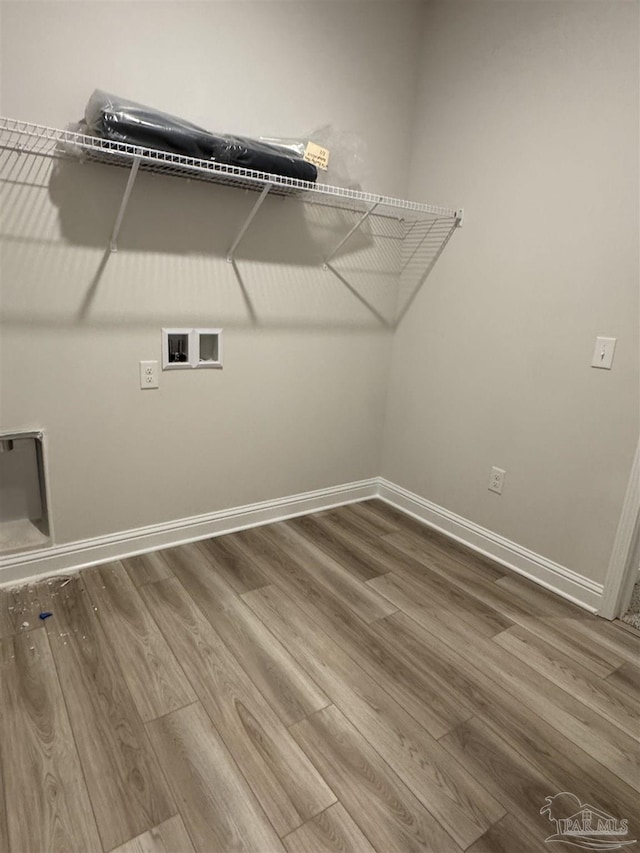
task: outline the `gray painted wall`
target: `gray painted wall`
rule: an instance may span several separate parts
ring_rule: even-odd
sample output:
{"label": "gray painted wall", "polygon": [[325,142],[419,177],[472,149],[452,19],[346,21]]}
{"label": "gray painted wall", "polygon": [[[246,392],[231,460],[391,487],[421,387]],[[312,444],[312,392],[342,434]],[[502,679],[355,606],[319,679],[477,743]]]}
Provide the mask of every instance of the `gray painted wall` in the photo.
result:
{"label": "gray painted wall", "polygon": [[[64,3],[2,3],[2,114],[60,127],[79,116],[92,89],[98,85],[216,129],[258,135],[301,135],[326,123],[359,145],[355,176],[367,190],[465,208],[467,218],[394,334],[338,280],[318,267],[324,250],[350,224],[268,201],[239,256],[240,281],[223,258],[237,226],[254,201],[244,193],[142,175],[127,213],[117,256],[104,252],[127,174],[102,166],[23,165],[5,187],[2,268],[2,430],[43,427],[48,431],[52,510],[57,542],[63,543],[379,475],[598,582],[604,577],[638,434],[638,2],[610,2],[282,3]],[[163,373],[159,392],[138,389],[138,360],[160,358],[160,328],[166,326],[224,326],[225,370]],[[396,293],[383,274],[360,283],[366,301],[388,316]],[[589,368],[596,333],[619,338],[613,372]],[[486,491],[490,465],[508,469],[502,498]]]}
{"label": "gray painted wall", "polygon": [[[410,188],[411,197],[449,200],[465,207],[466,219],[395,334],[382,472],[386,478],[482,526],[594,580],[604,579],[638,436],[639,390],[638,343],[638,150],[638,4],[633,2],[448,2],[429,4],[422,56]],[[619,338],[612,372],[590,368],[596,334]],[[507,469],[502,497],[486,490],[492,465]]]}
{"label": "gray painted wall", "polygon": [[[225,259],[226,250],[254,202],[254,194],[144,175],[138,179],[121,233],[118,255],[104,255],[127,175],[124,171],[97,165],[60,165],[25,157],[5,185],[2,270],[2,428],[44,427],[48,434],[52,515],[58,544],[368,478],[378,474],[391,333],[369,309],[319,262],[349,228],[352,221],[277,200],[269,201],[237,254],[241,284]],[[422,10],[417,4],[373,3],[363,12],[362,4],[251,3],[7,2],[2,5],[2,114],[59,128],[80,117],[94,86],[179,114],[214,130],[260,135],[299,136],[325,124],[355,143],[353,174],[366,188],[393,195],[405,194]],[[162,326],[224,327],[224,370],[161,373],[159,391],[139,391],[138,361],[159,358]],[[387,278],[359,282],[360,294],[380,311],[392,309],[395,296]]]}

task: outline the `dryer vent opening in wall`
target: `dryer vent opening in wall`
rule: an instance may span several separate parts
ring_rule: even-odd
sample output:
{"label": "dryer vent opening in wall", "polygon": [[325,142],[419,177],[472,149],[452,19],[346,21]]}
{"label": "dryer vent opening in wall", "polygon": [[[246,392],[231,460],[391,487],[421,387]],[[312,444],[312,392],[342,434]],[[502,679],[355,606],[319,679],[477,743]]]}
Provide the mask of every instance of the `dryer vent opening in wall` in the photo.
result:
{"label": "dryer vent opening in wall", "polygon": [[45,473],[43,437],[41,432],[24,432],[22,433],[0,434],[0,554],[8,554],[42,547],[50,544],[49,520],[45,482]]}
{"label": "dryer vent opening in wall", "polygon": [[222,368],[222,329],[182,328],[164,328],[162,334],[163,370],[211,368]]}

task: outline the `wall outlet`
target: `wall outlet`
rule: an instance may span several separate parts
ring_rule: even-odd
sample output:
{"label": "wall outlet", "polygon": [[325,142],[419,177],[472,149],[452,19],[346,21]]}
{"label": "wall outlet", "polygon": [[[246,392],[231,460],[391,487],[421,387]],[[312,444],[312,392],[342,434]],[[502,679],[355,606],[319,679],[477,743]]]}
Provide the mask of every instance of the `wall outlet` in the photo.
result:
{"label": "wall outlet", "polygon": [[505,476],[506,476],[506,471],[494,466],[491,470],[489,481],[488,489],[498,494],[502,494]]}
{"label": "wall outlet", "polygon": [[140,386],[142,390],[152,389],[156,389],[159,387],[158,376],[158,361],[140,361]]}

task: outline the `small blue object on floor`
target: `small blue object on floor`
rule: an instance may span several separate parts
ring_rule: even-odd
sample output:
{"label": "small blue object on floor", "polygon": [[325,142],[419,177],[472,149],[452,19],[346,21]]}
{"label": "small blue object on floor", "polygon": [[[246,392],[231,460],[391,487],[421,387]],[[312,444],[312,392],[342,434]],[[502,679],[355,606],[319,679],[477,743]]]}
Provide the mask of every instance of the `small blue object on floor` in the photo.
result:
{"label": "small blue object on floor", "polygon": [[53,613],[52,612],[44,611],[39,614],[39,618],[44,621],[45,620],[53,615]]}

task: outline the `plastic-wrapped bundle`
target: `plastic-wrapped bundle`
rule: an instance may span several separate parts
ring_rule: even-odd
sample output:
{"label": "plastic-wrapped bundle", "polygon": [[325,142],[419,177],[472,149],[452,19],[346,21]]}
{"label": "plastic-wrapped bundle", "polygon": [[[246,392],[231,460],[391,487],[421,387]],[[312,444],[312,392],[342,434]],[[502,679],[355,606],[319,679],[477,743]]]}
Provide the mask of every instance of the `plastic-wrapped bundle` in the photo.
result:
{"label": "plastic-wrapped bundle", "polygon": [[177,154],[311,182],[315,182],[317,177],[316,167],[302,159],[297,153],[277,145],[239,136],[213,134],[185,120],[112,95],[100,90],[94,90],[85,110],[85,132],[113,141],[167,151]]}

